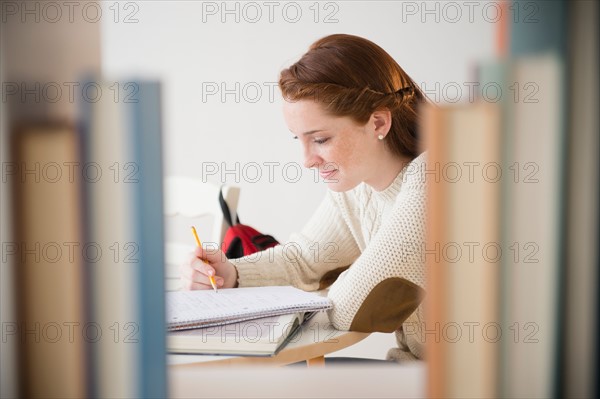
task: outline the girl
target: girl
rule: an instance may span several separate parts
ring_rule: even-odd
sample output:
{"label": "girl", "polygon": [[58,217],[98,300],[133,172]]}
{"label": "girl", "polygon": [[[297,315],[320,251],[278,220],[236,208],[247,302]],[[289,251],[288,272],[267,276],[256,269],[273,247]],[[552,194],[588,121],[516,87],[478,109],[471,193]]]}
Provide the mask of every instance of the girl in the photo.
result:
{"label": "girl", "polygon": [[399,347],[388,351],[388,359],[423,358],[422,311],[421,301],[424,295],[424,261],[420,251],[425,239],[425,158],[419,151],[417,108],[426,101],[419,88],[386,51],[372,42],[356,36],[335,33],[314,43],[299,61],[280,73],[279,86],[284,99],[284,118],[293,138],[299,140],[303,147],[305,167],[317,169],[328,186],[326,197],[302,231],[289,237],[300,252],[291,257],[281,245],[267,250],[271,252],[233,260],[226,259],[224,255],[199,248],[181,270],[185,289],[211,289],[208,276],[214,275],[219,287],[226,288],[263,285],[292,285],[308,291],[330,287],[328,294],[334,306],[328,315],[336,329],[369,332],[396,332]]}

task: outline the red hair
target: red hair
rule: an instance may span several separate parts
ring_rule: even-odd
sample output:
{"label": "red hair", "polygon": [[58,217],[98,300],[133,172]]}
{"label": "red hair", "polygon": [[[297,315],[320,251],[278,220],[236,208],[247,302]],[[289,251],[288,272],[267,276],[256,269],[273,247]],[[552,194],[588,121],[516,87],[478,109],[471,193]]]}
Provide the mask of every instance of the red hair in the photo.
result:
{"label": "red hair", "polygon": [[284,98],[288,101],[311,99],[322,103],[326,112],[336,116],[348,116],[360,124],[365,124],[375,110],[389,109],[392,116],[392,126],[384,142],[397,156],[414,158],[419,154],[419,147],[417,106],[426,101],[425,96],[414,82],[385,50],[369,40],[356,36],[344,34],[334,34],[320,39],[311,45],[308,51],[295,63],[280,72],[279,87]]}

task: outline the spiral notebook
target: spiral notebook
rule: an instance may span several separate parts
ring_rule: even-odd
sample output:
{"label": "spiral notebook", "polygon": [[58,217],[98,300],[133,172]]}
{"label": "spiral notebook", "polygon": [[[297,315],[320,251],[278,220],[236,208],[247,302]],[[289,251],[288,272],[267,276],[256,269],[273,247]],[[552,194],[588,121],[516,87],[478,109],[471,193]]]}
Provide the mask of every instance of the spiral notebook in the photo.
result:
{"label": "spiral notebook", "polygon": [[217,292],[211,290],[197,291],[178,291],[166,293],[167,315],[167,330],[172,331],[217,326],[265,317],[330,309],[332,305],[330,300],[315,293],[306,292],[290,286],[276,286],[272,287],[254,287],[230,289],[222,289]]}

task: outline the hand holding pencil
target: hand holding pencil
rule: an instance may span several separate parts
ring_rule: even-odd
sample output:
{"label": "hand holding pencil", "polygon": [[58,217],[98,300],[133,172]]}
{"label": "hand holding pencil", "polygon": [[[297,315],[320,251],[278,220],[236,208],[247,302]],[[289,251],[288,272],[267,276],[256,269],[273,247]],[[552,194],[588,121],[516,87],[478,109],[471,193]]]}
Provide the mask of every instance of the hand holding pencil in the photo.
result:
{"label": "hand holding pencil", "polygon": [[[217,287],[217,285],[215,281],[214,272],[211,274],[209,270],[209,274],[208,276],[210,283],[212,287],[215,292],[218,292]],[[194,226],[190,226],[198,247],[202,249],[202,245],[197,233],[197,232]]]}
{"label": "hand holding pencil", "polygon": [[182,288],[188,290],[195,290],[212,289],[216,292],[222,288],[233,288],[237,286],[237,270],[233,264],[228,260],[222,251],[218,250],[208,250],[203,248],[195,228],[192,225],[191,229],[196,241],[197,247],[191,255],[189,260],[181,266],[180,272],[182,283]]}

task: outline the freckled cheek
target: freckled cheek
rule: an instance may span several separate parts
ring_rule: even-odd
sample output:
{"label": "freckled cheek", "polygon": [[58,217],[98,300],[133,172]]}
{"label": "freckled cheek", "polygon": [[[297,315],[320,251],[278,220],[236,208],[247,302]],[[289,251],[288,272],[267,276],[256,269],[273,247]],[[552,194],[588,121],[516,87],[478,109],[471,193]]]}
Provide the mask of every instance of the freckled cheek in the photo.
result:
{"label": "freckled cheek", "polygon": [[348,168],[354,167],[358,164],[360,164],[361,154],[359,150],[354,147],[353,143],[345,143],[334,150],[336,151],[332,151],[331,157],[331,161],[336,163],[340,169],[345,170]]}

